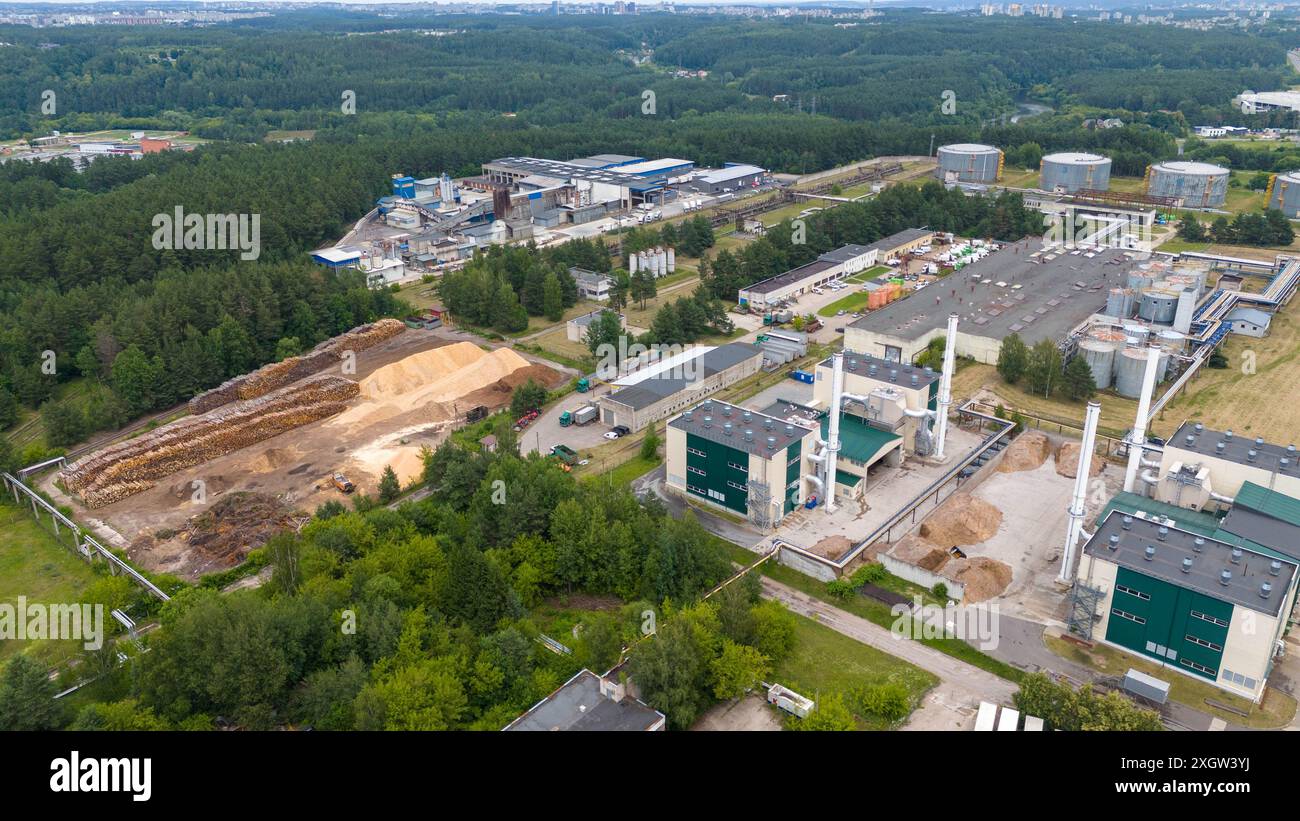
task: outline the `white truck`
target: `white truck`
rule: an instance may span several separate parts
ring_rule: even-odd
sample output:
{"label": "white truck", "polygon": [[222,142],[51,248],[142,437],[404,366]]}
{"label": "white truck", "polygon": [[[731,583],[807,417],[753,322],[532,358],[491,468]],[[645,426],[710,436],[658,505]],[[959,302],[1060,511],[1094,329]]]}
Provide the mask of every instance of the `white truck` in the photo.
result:
{"label": "white truck", "polygon": [[768,689],[767,701],[782,710],[800,718],[805,718],[811,713],[815,706],[815,702],[779,684],[774,684]]}

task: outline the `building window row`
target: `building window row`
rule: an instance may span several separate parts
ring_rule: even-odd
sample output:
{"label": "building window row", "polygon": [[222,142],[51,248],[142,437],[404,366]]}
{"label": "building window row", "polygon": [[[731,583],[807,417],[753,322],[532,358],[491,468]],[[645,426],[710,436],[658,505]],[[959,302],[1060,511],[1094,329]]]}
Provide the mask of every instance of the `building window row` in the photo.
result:
{"label": "building window row", "polygon": [[1146,619],[1126,612],[1116,608],[1112,608],[1111,614],[1134,622],[1141,625],[1146,624]]}
{"label": "building window row", "polygon": [[706,472],[702,469],[692,466],[687,466],[687,471],[701,476],[707,476]]}
{"label": "building window row", "polygon": [[1117,585],[1115,590],[1133,596],[1144,601],[1150,601],[1150,595],[1123,585]]}
{"label": "building window row", "polygon": [[728,466],[733,469],[747,473],[748,473],[748,467],[732,462],[728,462]]}
{"label": "building window row", "polygon": [[747,489],[745,485],[730,481],[726,482],[729,487],[737,490],[744,491]]}
{"label": "building window row", "polygon": [[1255,689],[1257,685],[1257,681],[1253,678],[1237,673],[1232,672],[1226,668],[1222,670],[1221,678],[1225,680],[1251,690]]}
{"label": "building window row", "polygon": [[1225,627],[1229,626],[1227,621],[1193,610],[1189,612],[1192,617],[1217,625]]}
{"label": "building window row", "polygon": [[1185,639],[1190,642],[1210,649],[1216,652],[1222,652],[1222,646],[1206,640],[1201,639],[1189,634],[1184,637]]}
{"label": "building window row", "polygon": [[687,449],[688,453],[698,456],[703,457],[707,456],[704,452],[694,448],[688,446]]}
{"label": "building window row", "polygon": [[801,455],[797,455],[787,461],[787,467],[795,466],[799,463],[801,459]]}
{"label": "building window row", "polygon": [[1182,665],[1197,671],[1213,676],[1216,672],[1210,668],[1192,661],[1184,657],[1178,661]]}

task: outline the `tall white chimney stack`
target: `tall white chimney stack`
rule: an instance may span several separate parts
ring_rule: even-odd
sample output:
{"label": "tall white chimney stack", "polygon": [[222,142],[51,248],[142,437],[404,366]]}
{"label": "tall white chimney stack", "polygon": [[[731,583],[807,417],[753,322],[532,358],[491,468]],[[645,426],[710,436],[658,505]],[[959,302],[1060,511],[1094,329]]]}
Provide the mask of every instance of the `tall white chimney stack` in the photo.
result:
{"label": "tall white chimney stack", "polygon": [[1090,402],[1087,407],[1083,434],[1072,500],[1068,512],[1069,519],[1058,581],[1068,584],[1071,582],[1074,556],[1083,526],[1087,490],[1096,434],[1100,411],[1100,405],[1096,402]]}
{"label": "tall white chimney stack", "polygon": [[1148,355],[1137,413],[1129,442],[1128,461],[1123,488],[1125,492],[1133,492],[1139,471],[1147,433],[1147,424],[1161,350],[1158,345],[1151,345],[1148,349]]}
{"label": "tall white chimney stack", "polygon": [[835,511],[835,485],[837,454],[840,447],[839,432],[841,407],[843,399],[844,378],[843,365],[843,350],[834,353],[832,357],[832,389],[826,458],[825,462],[826,472],[824,490],[826,497],[826,512]]}
{"label": "tall white chimney stack", "polygon": [[958,314],[952,312],[948,319],[947,333],[937,406],[938,411],[937,432],[935,443],[935,458],[942,460],[945,455],[945,445],[951,401],[951,386],[955,365],[955,353],[958,319]]}

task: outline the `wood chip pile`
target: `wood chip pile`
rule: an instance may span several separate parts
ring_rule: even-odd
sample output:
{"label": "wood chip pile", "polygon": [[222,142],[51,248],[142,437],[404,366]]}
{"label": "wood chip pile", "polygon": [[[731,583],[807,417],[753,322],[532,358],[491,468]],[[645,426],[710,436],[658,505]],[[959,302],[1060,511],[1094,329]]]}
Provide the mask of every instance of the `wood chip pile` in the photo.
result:
{"label": "wood chip pile", "polygon": [[341,376],[319,375],[254,399],[240,401],[199,416],[186,417],[135,438],[108,447],[82,459],[62,470],[61,476],[69,490],[80,495],[89,508],[98,508],[154,486],[158,479],[301,426],[342,412],[347,401],[359,395],[358,384]]}
{"label": "wood chip pile", "polygon": [[384,319],[360,326],[323,342],[304,355],[287,358],[234,378],[215,388],[195,396],[189,403],[189,413],[202,414],[232,402],[257,398],[317,372],[340,361],[346,351],[361,351],[392,338],[406,329],[405,323],[395,319]]}

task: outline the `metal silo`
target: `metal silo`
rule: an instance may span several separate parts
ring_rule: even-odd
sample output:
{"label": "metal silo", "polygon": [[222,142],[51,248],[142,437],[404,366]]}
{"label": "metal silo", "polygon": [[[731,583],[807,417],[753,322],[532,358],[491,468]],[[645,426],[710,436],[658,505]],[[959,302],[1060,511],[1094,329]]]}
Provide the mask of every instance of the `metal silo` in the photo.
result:
{"label": "metal silo", "polygon": [[669,247],[666,251],[666,258],[667,272],[671,273],[675,272],[675,248]]}
{"label": "metal silo", "polygon": [[1157,285],[1147,289],[1142,292],[1139,300],[1138,313],[1139,318],[1152,322],[1166,324],[1173,322],[1177,311],[1178,295],[1182,289],[1165,286],[1162,282]]}
{"label": "metal silo", "polygon": [[1119,287],[1110,289],[1107,302],[1106,315],[1122,319],[1129,319],[1134,313],[1134,293],[1132,289]]}
{"label": "metal silo", "polygon": [[1123,332],[1128,340],[1130,345],[1144,345],[1150,332],[1146,326],[1135,323],[1131,323],[1123,325]]}
{"label": "metal silo", "polygon": [[1124,334],[1108,329],[1094,329],[1089,335],[1079,342],[1079,355],[1083,356],[1089,366],[1098,390],[1111,386],[1116,354],[1124,349],[1125,339]]}
{"label": "metal silo", "polygon": [[1274,175],[1270,181],[1267,194],[1266,207],[1281,210],[1289,219],[1300,218],[1300,170]]}
{"label": "metal silo", "polygon": [[1172,161],[1154,164],[1147,169],[1147,195],[1182,198],[1185,207],[1208,207],[1222,205],[1225,200],[1229,177],[1228,169],[1208,163],[1183,161]]}
{"label": "metal silo", "polygon": [[638,256],[634,253],[629,253],[628,260],[628,270],[629,274],[634,275],[638,272]]}
{"label": "metal silo", "polygon": [[981,144],[952,144],[939,147],[937,154],[938,163],[937,174],[940,180],[945,182],[994,183],[1000,177],[1003,159],[1003,153],[995,147]]}
{"label": "metal silo", "polygon": [[1107,190],[1109,185],[1111,160],[1103,156],[1089,153],[1067,152],[1048,154],[1042,158],[1040,165],[1040,188],[1045,191],[1070,193],[1082,189]]}
{"label": "metal silo", "polygon": [[1129,398],[1136,398],[1140,397],[1148,355],[1146,347],[1126,347],[1115,356],[1114,386],[1119,395]]}

